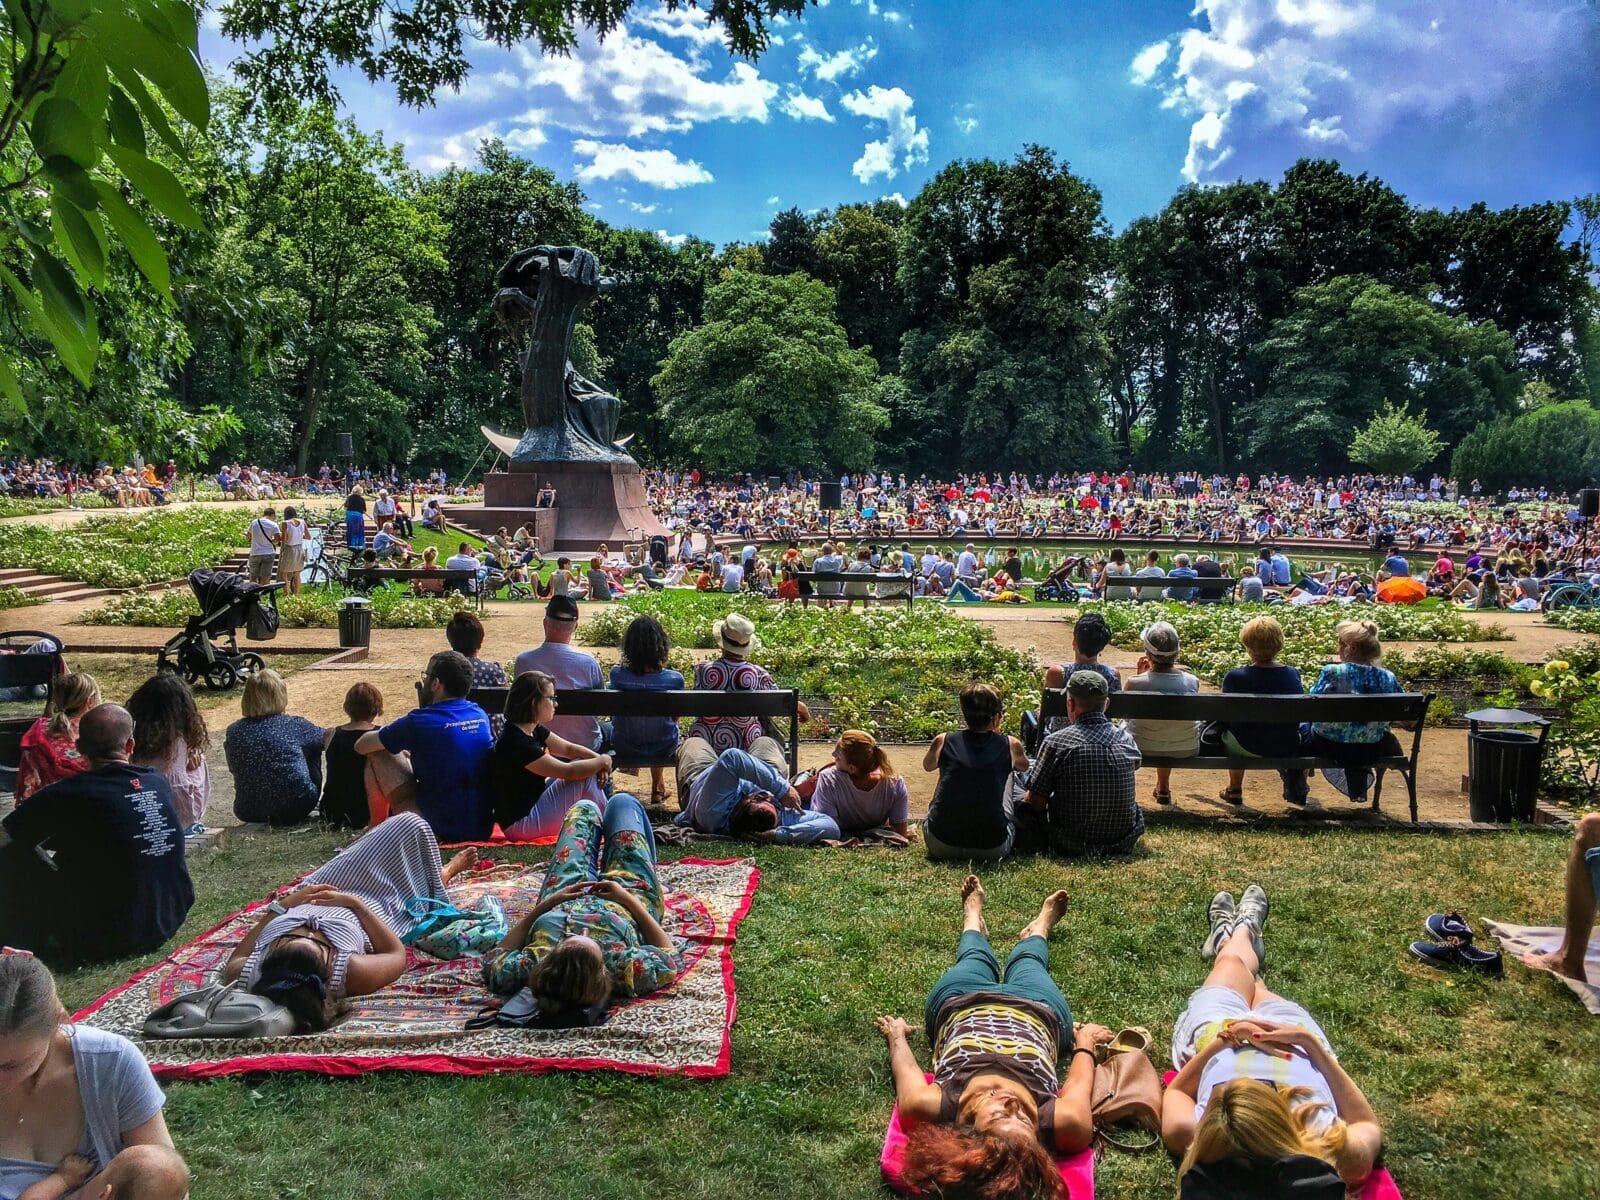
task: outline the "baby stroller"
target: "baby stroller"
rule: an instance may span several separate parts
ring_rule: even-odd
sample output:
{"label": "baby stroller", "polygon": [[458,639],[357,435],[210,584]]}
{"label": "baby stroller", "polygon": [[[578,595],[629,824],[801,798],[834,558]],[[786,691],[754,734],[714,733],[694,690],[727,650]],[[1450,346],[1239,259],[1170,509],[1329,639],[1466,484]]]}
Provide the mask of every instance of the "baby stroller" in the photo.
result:
{"label": "baby stroller", "polygon": [[264,585],[252,583],[238,574],[202,568],[191,573],[188,582],[201,607],[201,615],[190,617],[183,632],[173,637],[158,653],[157,670],[178,672],[191,684],[202,679],[210,690],[224,691],[266,666],[261,655],[251,651],[239,652],[235,630],[245,624],[248,639],[259,641],[274,639],[279,623],[274,594],[284,586],[282,582]]}

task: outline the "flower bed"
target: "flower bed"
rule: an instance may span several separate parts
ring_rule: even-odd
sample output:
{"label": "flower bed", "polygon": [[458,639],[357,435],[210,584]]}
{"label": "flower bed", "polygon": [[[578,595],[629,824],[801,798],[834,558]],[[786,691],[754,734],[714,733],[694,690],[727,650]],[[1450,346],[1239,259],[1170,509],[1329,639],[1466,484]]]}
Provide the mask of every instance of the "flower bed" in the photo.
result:
{"label": "flower bed", "polygon": [[214,566],[246,544],[249,516],[241,510],[193,509],[128,516],[92,517],[68,528],[56,529],[35,523],[0,523],[0,566],[29,569],[85,582],[96,587],[121,588],[147,585],[181,577],[198,568]]}
{"label": "flower bed", "polygon": [[[171,587],[155,591],[122,595],[83,615],[82,623],[94,625],[162,627],[179,627],[201,611],[192,593],[186,588]],[[366,594],[372,603],[373,625],[380,628],[441,628],[455,612],[472,604],[468,599],[454,593],[436,596],[416,596],[397,585],[386,585]],[[282,628],[336,628],[339,600],[352,593],[336,588],[317,588],[289,596],[278,594],[277,604]]]}

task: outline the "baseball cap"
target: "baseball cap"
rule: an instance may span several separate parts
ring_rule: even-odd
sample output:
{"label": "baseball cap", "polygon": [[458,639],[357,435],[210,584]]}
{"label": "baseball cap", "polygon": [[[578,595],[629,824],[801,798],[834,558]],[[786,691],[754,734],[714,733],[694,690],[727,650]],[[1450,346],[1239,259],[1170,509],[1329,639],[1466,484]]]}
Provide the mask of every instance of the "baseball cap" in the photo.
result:
{"label": "baseball cap", "polygon": [[1109,691],[1108,684],[1104,676],[1097,671],[1085,669],[1074,671],[1067,681],[1067,692],[1073,697],[1079,699],[1105,698]]}
{"label": "baseball cap", "polygon": [[563,621],[577,621],[579,614],[579,610],[577,604],[570,596],[556,595],[549,600],[544,614],[547,619]]}

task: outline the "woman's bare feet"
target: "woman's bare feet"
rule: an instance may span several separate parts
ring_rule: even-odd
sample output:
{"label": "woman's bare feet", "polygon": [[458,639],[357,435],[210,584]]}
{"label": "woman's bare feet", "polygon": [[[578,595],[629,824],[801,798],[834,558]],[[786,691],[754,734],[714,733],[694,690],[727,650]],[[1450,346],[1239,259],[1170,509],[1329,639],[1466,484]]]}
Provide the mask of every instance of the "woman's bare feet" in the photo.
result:
{"label": "woman's bare feet", "polygon": [[1551,971],[1559,975],[1582,982],[1588,983],[1585,964],[1581,959],[1574,963],[1570,961],[1566,953],[1560,950],[1548,952],[1535,952],[1520,957],[1521,961],[1532,968]]}
{"label": "woman's bare feet", "polygon": [[988,930],[983,914],[985,893],[980,881],[975,874],[969,874],[963,881],[961,891],[964,907],[964,921],[963,930],[976,930],[987,936]]}
{"label": "woman's bare feet", "polygon": [[1024,938],[1038,936],[1048,939],[1057,923],[1062,919],[1068,907],[1069,895],[1065,890],[1059,890],[1047,896],[1043,902],[1038,916],[1023,929],[1019,937]]}
{"label": "woman's bare feet", "polygon": [[476,864],[477,858],[476,850],[466,849],[456,854],[441,870],[442,881],[449,883],[460,874],[470,869]]}

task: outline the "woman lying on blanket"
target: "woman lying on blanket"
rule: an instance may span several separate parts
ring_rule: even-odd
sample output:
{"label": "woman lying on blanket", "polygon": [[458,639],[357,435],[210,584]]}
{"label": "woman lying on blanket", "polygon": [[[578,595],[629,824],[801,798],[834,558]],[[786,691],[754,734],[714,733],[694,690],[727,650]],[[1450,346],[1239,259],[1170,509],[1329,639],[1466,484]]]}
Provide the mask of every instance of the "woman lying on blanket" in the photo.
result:
{"label": "woman lying on blanket", "polygon": [[405,911],[412,898],[446,899],[445,885],[475,862],[475,852],[465,849],[443,867],[434,833],[423,818],[414,813],[396,813],[369,831],[326,865],[309,874],[297,889],[268,905],[221,970],[225,983],[242,977],[251,991],[280,1003],[295,1016],[299,1033],[327,1030],[347,997],[372,994],[398,980],[408,961],[401,938],[416,922]]}
{"label": "woman lying on blanket", "polygon": [[[1088,1024],[1075,1031],[1068,1002],[1048,973],[1048,938],[1067,908],[1067,893],[1059,891],[1047,896],[1037,917],[1025,927],[1002,972],[989,942],[983,914],[984,891],[975,875],[963,883],[964,921],[955,964],[936,984],[925,1005],[925,1030],[934,1050],[933,1083],[929,1084],[908,1043],[909,1023],[897,1017],[879,1017],[878,1026],[888,1042],[898,1110],[903,1118],[923,1122],[910,1133],[905,1156],[905,1184],[923,1193],[972,1195],[1004,1194],[1023,1200],[1056,1200],[1064,1188],[1050,1152],[1073,1155],[1087,1147],[1092,1139],[1091,1093],[1095,1046],[1112,1040],[1111,1030]],[[1066,1084],[1058,1084],[1058,1057],[1070,1050]]]}
{"label": "woman lying on blanket", "polygon": [[1341,1198],[1346,1187],[1358,1190],[1373,1170],[1381,1145],[1381,1131],[1369,1102],[1335,1059],[1322,1029],[1304,1008],[1271,992],[1259,976],[1265,952],[1261,933],[1269,910],[1265,893],[1253,884],[1236,905],[1230,893],[1219,892],[1210,905],[1211,929],[1202,952],[1216,961],[1204,984],[1192,994],[1173,1031],[1173,1062],[1178,1071],[1163,1095],[1162,1134],[1169,1151],[1183,1158],[1179,1169],[1181,1196],[1188,1199],[1285,1195]]}
{"label": "woman lying on blanket", "polygon": [[536,906],[509,929],[499,946],[483,957],[483,981],[492,992],[507,997],[528,986],[537,1002],[542,1026],[598,1025],[613,997],[643,996],[673,983],[682,969],[682,958],[670,935],[663,928],[664,902],[656,871],[656,846],[647,815],[637,798],[619,791],[606,802],[604,817],[593,800],[579,800],[567,813]]}
{"label": "woman lying on blanket", "polygon": [[70,1026],[48,969],[29,953],[7,949],[0,953],[0,1195],[10,1200],[54,1200],[70,1194],[93,1198],[135,1196],[150,1200],[181,1200],[188,1192],[189,1171],[174,1147],[162,1115],[164,1096],[139,1050],[122,1036],[85,1026]]}

